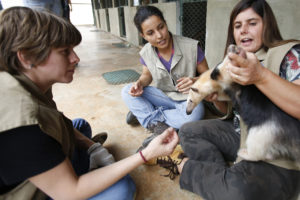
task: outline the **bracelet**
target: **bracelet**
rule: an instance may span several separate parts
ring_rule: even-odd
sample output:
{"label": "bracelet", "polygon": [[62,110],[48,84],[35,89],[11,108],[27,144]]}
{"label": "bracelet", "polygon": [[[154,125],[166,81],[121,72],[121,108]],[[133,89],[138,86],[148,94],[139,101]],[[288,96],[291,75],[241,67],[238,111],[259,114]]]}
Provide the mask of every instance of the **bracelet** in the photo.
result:
{"label": "bracelet", "polygon": [[144,162],[147,163],[147,161],[142,153],[142,151],[139,151],[139,153]]}

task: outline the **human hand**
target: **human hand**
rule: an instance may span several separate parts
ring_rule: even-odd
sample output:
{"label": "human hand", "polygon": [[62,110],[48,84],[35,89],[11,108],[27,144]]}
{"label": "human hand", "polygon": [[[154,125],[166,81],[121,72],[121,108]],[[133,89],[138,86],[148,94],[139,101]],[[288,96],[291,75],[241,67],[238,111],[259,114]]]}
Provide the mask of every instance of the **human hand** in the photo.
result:
{"label": "human hand", "polygon": [[137,82],[133,83],[133,84],[130,89],[129,92],[130,95],[136,97],[141,96],[143,93],[143,87],[140,81],[138,80]]}
{"label": "human hand", "polygon": [[231,76],[233,80],[241,85],[246,85],[255,84],[259,83],[264,80],[264,74],[267,69],[263,67],[257,58],[254,53],[248,52],[246,52],[246,57],[238,55],[234,53],[228,53],[228,57],[232,61],[228,64],[227,69]]}
{"label": "human hand", "polygon": [[179,78],[177,81],[176,87],[178,91],[184,94],[188,94],[190,89],[193,84],[194,83],[192,78],[188,77],[181,77],[183,78]]}
{"label": "human hand", "polygon": [[152,158],[156,158],[156,157],[169,155],[173,152],[175,148],[178,143],[179,139],[176,131],[172,128],[169,128],[164,131],[164,132],[153,139],[149,144],[143,151],[143,155],[145,156],[146,160],[151,160]]}
{"label": "human hand", "polygon": [[87,152],[90,156],[90,163],[89,170],[91,170],[108,165],[109,165],[115,162],[114,158],[100,143],[96,143],[89,147],[89,148]]}

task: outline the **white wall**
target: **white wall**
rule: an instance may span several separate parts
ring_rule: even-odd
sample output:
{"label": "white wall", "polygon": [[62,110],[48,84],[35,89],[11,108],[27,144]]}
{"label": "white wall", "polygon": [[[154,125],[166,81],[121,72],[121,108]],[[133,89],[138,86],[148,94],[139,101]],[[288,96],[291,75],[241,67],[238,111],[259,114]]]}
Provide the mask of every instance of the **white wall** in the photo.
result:
{"label": "white wall", "polygon": [[137,29],[134,24],[133,19],[135,14],[137,10],[137,7],[130,7],[126,6],[128,7],[124,7],[125,24],[126,32],[126,40],[137,46],[139,46],[139,33]]}
{"label": "white wall", "polygon": [[113,34],[117,36],[121,36],[120,35],[119,15],[118,8],[108,8],[109,14],[110,31]]}
{"label": "white wall", "polygon": [[1,0],[2,7],[5,9],[6,8],[14,6],[23,6],[23,0]]}
{"label": "white wall", "polygon": [[72,10],[70,13],[71,22],[75,25],[81,25],[94,24],[94,21],[92,8],[91,1],[89,0],[72,0]]}

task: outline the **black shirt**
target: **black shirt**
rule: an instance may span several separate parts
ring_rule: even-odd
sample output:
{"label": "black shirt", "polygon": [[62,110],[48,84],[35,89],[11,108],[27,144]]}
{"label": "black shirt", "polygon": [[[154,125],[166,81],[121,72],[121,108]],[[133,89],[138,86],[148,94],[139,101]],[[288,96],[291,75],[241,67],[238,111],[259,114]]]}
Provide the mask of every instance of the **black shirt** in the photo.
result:
{"label": "black shirt", "polygon": [[38,125],[34,125],[30,126],[25,126],[6,131],[0,134],[0,181],[0,194],[5,193],[12,189],[25,180],[31,177],[46,171],[56,166],[62,162],[66,157],[62,150],[60,143],[51,137],[46,134],[40,129]]}

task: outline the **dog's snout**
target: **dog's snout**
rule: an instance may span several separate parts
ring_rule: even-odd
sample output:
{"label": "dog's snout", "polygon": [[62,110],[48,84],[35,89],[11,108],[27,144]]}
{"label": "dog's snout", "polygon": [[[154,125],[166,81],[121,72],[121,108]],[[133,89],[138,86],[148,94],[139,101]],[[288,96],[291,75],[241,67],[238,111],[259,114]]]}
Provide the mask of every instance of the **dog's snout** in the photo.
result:
{"label": "dog's snout", "polygon": [[228,46],[227,53],[231,53],[229,52],[239,54],[240,50],[236,45],[232,44]]}
{"label": "dog's snout", "polygon": [[193,105],[195,105],[191,99],[190,98],[187,102],[186,114],[189,115],[191,114],[195,106]]}

